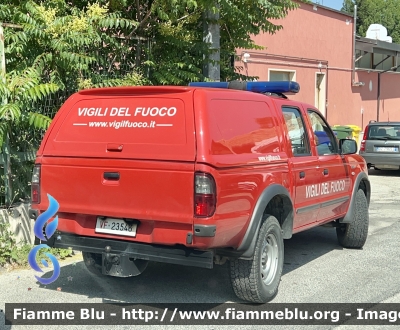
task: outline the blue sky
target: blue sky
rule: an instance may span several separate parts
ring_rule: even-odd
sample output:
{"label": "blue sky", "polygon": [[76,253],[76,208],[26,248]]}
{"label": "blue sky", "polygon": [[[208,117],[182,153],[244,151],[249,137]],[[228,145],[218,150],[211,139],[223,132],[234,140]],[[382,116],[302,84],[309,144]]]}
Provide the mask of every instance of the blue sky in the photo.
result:
{"label": "blue sky", "polygon": [[342,8],[343,0],[313,0],[313,2],[318,3],[318,1],[320,5],[325,5],[323,6],[329,7],[334,9],[339,10]]}

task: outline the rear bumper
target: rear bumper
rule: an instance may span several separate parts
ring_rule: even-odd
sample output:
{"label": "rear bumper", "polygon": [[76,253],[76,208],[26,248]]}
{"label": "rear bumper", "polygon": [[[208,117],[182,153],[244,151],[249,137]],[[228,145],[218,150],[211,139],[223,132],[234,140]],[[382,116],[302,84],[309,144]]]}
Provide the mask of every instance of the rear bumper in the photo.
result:
{"label": "rear bumper", "polygon": [[[71,248],[78,251],[96,253],[101,254],[106,252],[106,247],[109,247],[108,252],[114,254],[121,254],[125,256],[139,259],[160,262],[213,269],[214,252],[210,250],[205,251],[192,249],[184,247],[176,247],[138,243],[108,239],[80,236],[56,231],[49,241],[42,242],[51,247],[68,249],[66,248]],[[41,244],[37,240],[34,244]]]}
{"label": "rear bumper", "polygon": [[[194,249],[203,250],[208,250],[216,247],[214,244],[216,240],[217,224],[196,224],[184,223],[177,221],[176,222],[139,220],[131,219],[139,222],[135,242],[143,244],[164,246],[181,245]],[[106,233],[96,234],[94,230],[97,216],[93,215],[70,213],[64,213],[58,212],[58,224],[57,229],[61,232],[73,234],[83,237],[91,237],[101,239],[109,239],[113,240],[118,238],[114,235]],[[35,221],[42,212],[36,209],[30,208],[28,212],[29,218]],[[122,238],[121,236],[121,241],[128,238]]]}
{"label": "rear bumper", "polygon": [[399,153],[393,154],[386,154],[366,153],[360,153],[360,157],[361,155],[365,160],[367,164],[376,165],[385,165],[400,166],[400,155]]}

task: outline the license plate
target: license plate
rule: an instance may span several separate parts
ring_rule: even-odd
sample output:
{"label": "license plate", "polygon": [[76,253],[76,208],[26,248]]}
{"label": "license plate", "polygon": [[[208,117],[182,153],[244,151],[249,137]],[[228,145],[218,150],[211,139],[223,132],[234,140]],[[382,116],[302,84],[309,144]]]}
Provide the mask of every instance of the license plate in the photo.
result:
{"label": "license plate", "polygon": [[398,152],[398,147],[376,147],[375,151],[376,150],[378,152]]}
{"label": "license plate", "polygon": [[376,166],[380,169],[391,169],[398,170],[400,167],[395,165],[378,165]]}
{"label": "license plate", "polygon": [[108,218],[98,217],[96,225],[95,232],[99,233],[103,233],[115,235],[125,236],[136,237],[137,224],[127,224],[124,220],[120,219],[112,218]]}

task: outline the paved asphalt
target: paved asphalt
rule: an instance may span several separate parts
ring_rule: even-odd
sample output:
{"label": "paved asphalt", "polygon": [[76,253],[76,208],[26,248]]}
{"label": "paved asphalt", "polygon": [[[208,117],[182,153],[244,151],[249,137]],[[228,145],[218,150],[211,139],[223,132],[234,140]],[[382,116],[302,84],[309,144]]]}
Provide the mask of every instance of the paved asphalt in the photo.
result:
{"label": "paved asphalt", "polygon": [[[368,303],[389,302],[400,303],[400,260],[399,256],[400,218],[400,171],[371,171],[372,195],[370,210],[370,226],[368,240],[363,250],[351,250],[343,249],[338,245],[334,228],[318,228],[295,235],[291,240],[285,241],[285,265],[279,292],[273,303]],[[238,302],[230,286],[227,266],[218,266],[210,270],[163,264],[152,263],[140,277],[124,279],[108,277],[100,278],[93,276],[86,270],[80,255],[62,263],[61,274],[57,281],[45,287],[34,279],[35,272],[30,269],[14,271],[0,274],[0,309],[4,311],[5,303],[45,302],[50,303],[100,303],[115,302],[138,303],[211,303]],[[0,330],[51,329],[139,329],[143,326],[4,326],[4,314],[0,312]],[[265,326],[247,325],[239,329],[301,329],[365,329],[365,326]],[[231,329],[232,326],[214,325],[216,326],[191,326],[192,329]],[[189,326],[146,326],[153,329],[184,329]],[[382,329],[384,326],[369,326],[368,329]],[[389,329],[400,328],[399,324]]]}

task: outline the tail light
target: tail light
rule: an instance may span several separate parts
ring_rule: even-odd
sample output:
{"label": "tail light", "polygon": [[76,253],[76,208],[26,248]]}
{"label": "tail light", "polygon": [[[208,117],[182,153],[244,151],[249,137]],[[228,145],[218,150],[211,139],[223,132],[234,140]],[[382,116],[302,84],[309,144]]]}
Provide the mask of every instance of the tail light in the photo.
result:
{"label": "tail light", "polygon": [[365,146],[368,135],[368,132],[369,126],[366,126],[364,130],[363,138],[360,145],[360,151],[365,151]]}
{"label": "tail light", "polygon": [[40,203],[40,165],[35,165],[34,169],[33,169],[31,185],[31,203],[38,204]]}
{"label": "tail light", "polygon": [[195,173],[194,209],[194,217],[210,217],[214,214],[216,207],[216,191],[215,182],[212,176],[208,174],[204,173]]}

